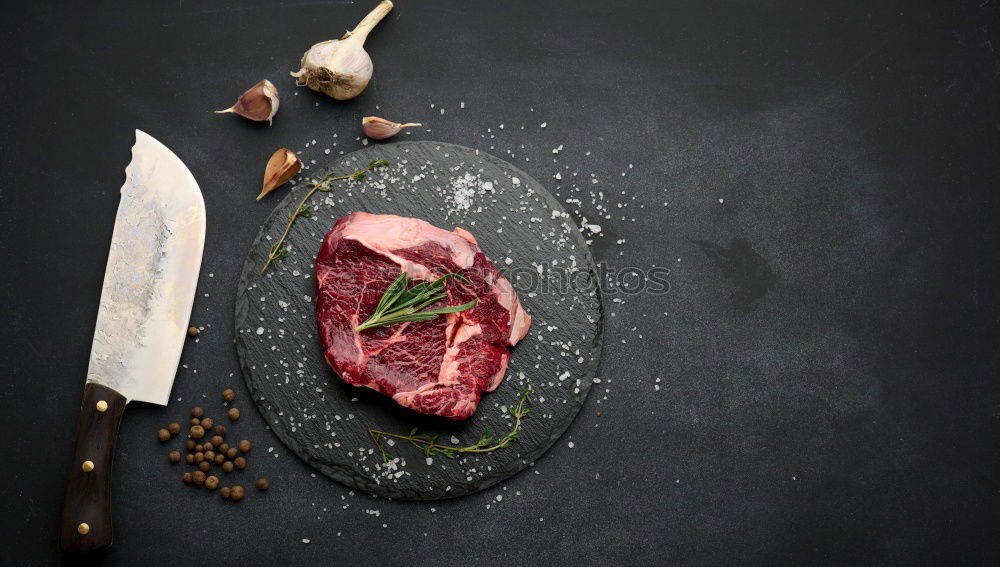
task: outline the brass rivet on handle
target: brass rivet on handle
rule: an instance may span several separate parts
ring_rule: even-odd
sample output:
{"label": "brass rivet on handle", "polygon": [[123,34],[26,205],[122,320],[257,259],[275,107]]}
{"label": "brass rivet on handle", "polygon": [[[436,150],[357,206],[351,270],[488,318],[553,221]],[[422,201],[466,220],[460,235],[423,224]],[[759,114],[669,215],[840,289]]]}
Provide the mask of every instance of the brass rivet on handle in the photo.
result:
{"label": "brass rivet on handle", "polygon": [[86,523],[81,523],[77,526],[77,530],[80,535],[85,535],[89,533],[90,528],[88,524]]}
{"label": "brass rivet on handle", "polygon": [[101,400],[96,403],[96,409],[100,412],[104,412],[108,409],[108,405],[106,401],[102,400]]}
{"label": "brass rivet on handle", "polygon": [[94,470],[95,466],[93,462],[89,460],[82,462],[82,470],[85,472],[90,472]]}

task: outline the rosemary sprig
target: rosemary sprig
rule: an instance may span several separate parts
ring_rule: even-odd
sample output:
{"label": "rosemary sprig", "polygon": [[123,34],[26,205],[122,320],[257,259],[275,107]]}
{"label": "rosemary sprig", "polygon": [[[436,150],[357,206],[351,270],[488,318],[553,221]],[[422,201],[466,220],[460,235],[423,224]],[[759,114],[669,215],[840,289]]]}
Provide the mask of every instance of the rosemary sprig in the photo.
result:
{"label": "rosemary sprig", "polygon": [[449,273],[432,282],[422,282],[409,289],[405,289],[410,280],[404,271],[392,282],[383,294],[373,314],[364,322],[355,328],[356,333],[370,328],[406,322],[415,322],[433,320],[439,315],[464,311],[476,306],[478,299],[459,305],[430,310],[422,310],[438,301],[447,297],[447,293],[442,293],[446,281],[453,278],[458,279],[465,283],[470,284],[468,279],[456,273]]}
{"label": "rosemary sprig", "polygon": [[299,217],[310,217],[312,213],[311,207],[304,203],[317,191],[326,192],[331,191],[332,182],[349,179],[360,181],[364,179],[367,172],[379,168],[388,166],[388,160],[374,160],[365,168],[346,175],[335,176],[332,172],[309,183],[310,189],[303,198],[296,209],[291,215],[282,236],[270,249],[267,261],[261,269],[261,273],[265,272],[272,263],[287,256],[287,249],[285,241],[295,220]]}
{"label": "rosemary sprig", "polygon": [[379,451],[383,463],[390,461],[394,457],[386,451],[383,437],[389,437],[406,441],[421,450],[426,457],[441,455],[453,459],[462,454],[471,453],[487,453],[506,447],[518,439],[520,427],[523,419],[530,411],[527,407],[532,390],[529,385],[521,394],[517,405],[508,409],[508,413],[516,419],[512,430],[494,442],[493,435],[486,430],[475,444],[463,447],[444,445],[437,442],[438,435],[420,434],[417,428],[413,428],[408,435],[401,435],[373,429],[368,430],[370,435]]}

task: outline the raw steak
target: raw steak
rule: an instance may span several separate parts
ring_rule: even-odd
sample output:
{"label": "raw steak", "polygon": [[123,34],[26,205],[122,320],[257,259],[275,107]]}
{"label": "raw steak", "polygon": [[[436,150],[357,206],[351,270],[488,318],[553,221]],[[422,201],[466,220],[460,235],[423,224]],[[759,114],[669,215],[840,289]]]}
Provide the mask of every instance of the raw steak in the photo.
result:
{"label": "raw steak", "polygon": [[[448,232],[419,219],[359,212],[340,218],[325,237],[315,263],[318,327],[327,362],[342,379],[353,385],[371,388],[418,412],[462,421],[474,413],[483,391],[493,391],[503,381],[509,358],[508,349],[524,337],[532,320],[522,308],[511,285],[479,248],[473,235],[460,228]],[[477,297],[479,302],[470,310],[440,316],[433,320],[376,327],[357,333],[353,330],[373,313],[382,294],[402,270],[412,279],[431,281],[452,271],[468,278],[470,285],[453,278],[446,283],[447,296],[429,309],[465,303]]]}

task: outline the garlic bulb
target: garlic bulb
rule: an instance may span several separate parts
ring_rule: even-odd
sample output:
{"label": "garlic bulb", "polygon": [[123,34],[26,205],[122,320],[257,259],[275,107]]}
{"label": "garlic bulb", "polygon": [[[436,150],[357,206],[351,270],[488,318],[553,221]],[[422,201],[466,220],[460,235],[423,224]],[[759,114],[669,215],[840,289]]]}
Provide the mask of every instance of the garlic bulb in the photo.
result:
{"label": "garlic bulb", "polygon": [[340,40],[331,40],[315,44],[302,56],[300,71],[291,73],[298,86],[307,86],[314,91],[321,92],[337,100],[346,100],[358,96],[367,86],[371,78],[373,70],[372,61],[363,46],[369,32],[393,9],[393,3],[389,0],[383,0],[351,31],[346,32]]}
{"label": "garlic bulb", "polygon": [[419,123],[395,123],[379,117],[369,116],[362,119],[362,129],[365,135],[369,138],[377,140],[386,139],[395,135],[404,128],[423,125]]}
{"label": "garlic bulb", "polygon": [[266,79],[259,82],[242,94],[233,106],[224,110],[216,111],[216,113],[235,113],[254,121],[262,121],[267,120],[270,124],[279,107],[279,99],[276,87]]}
{"label": "garlic bulb", "polygon": [[262,190],[255,200],[259,200],[269,193],[287,182],[293,177],[298,174],[302,167],[302,163],[299,157],[292,151],[285,148],[280,148],[269,159],[264,173]]}

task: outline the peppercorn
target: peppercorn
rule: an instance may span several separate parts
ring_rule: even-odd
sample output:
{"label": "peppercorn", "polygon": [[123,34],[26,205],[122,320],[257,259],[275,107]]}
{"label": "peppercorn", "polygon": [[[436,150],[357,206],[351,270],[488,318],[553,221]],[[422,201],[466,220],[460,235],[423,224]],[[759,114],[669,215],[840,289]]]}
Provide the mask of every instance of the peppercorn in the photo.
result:
{"label": "peppercorn", "polygon": [[209,471],[211,464],[209,461],[206,460],[199,463],[198,468],[200,471],[207,472]]}
{"label": "peppercorn", "polygon": [[227,432],[226,427],[220,424],[219,425],[215,425],[214,430],[213,428],[215,434],[221,436],[225,436]]}
{"label": "peppercorn", "polygon": [[195,450],[196,442],[193,440],[188,439],[185,444],[185,448],[189,451]]}
{"label": "peppercorn", "polygon": [[233,472],[234,466],[232,461],[224,461],[222,464],[222,468],[224,472],[229,473]]}
{"label": "peppercorn", "polygon": [[230,497],[233,501],[237,501],[241,500],[244,496],[244,490],[242,486],[237,485],[230,488]]}
{"label": "peppercorn", "polygon": [[201,418],[204,414],[204,410],[200,406],[196,406],[191,409],[191,414],[193,418]]}
{"label": "peppercorn", "polygon": [[204,458],[204,453],[200,452],[196,452],[193,457],[195,463],[199,463],[203,462]]}
{"label": "peppercorn", "polygon": [[204,429],[199,425],[193,425],[189,431],[191,436],[195,439],[200,439],[204,437],[205,433]]}
{"label": "peppercorn", "polygon": [[246,468],[247,463],[245,458],[241,456],[233,460],[234,464],[237,468],[241,470]]}
{"label": "peppercorn", "polygon": [[194,484],[198,485],[202,485],[206,480],[206,476],[204,472],[200,470],[192,472],[192,480]]}
{"label": "peppercorn", "polygon": [[189,484],[193,481],[193,476],[191,472],[186,472],[182,474],[182,479],[185,484]]}
{"label": "peppercorn", "polygon": [[204,446],[204,451],[207,452],[211,451],[215,448],[213,444],[211,443],[205,443]]}
{"label": "peppercorn", "polygon": [[204,450],[204,446],[201,444],[196,444],[195,447],[195,451],[198,452],[203,452]]}
{"label": "peppercorn", "polygon": [[211,438],[211,442],[213,446],[218,447],[223,444],[223,439],[220,435],[215,435]]}
{"label": "peppercorn", "polygon": [[218,450],[219,452],[224,454],[228,452],[228,450],[230,447],[229,445],[223,442],[218,446]]}
{"label": "peppercorn", "polygon": [[216,454],[212,451],[207,449],[204,453],[204,459],[207,461],[212,461],[214,458]]}
{"label": "peppercorn", "polygon": [[181,460],[181,456],[179,452],[177,451],[173,451],[169,453],[169,462],[172,463],[177,463]]}
{"label": "peppercorn", "polygon": [[228,487],[222,487],[220,490],[220,494],[223,499],[229,499],[230,495],[230,488]]}
{"label": "peppercorn", "polygon": [[227,403],[232,402],[235,398],[235,392],[231,389],[227,389],[222,392],[222,397],[223,401]]}
{"label": "peppercorn", "polygon": [[230,408],[228,411],[228,416],[231,421],[235,421],[239,419],[240,415],[239,409],[235,408]]}
{"label": "peppercorn", "polygon": [[215,464],[222,464],[225,460],[225,455],[224,455],[220,453],[215,455],[214,460]]}
{"label": "peppercorn", "polygon": [[193,418],[190,420],[190,424],[193,425],[199,425],[201,421],[199,418]]}
{"label": "peppercorn", "polygon": [[229,459],[233,459],[237,457],[238,452],[236,448],[235,447],[231,447],[226,451],[226,455]]}
{"label": "peppercorn", "polygon": [[264,491],[268,490],[269,486],[269,481],[265,478],[261,478],[257,479],[256,484],[256,488],[260,491]]}
{"label": "peppercorn", "polygon": [[193,464],[194,462],[195,455],[191,453],[189,453],[186,457],[186,462],[190,464]]}
{"label": "peppercorn", "polygon": [[171,437],[170,432],[166,429],[160,429],[157,436],[159,440],[159,441],[164,442],[168,441]]}
{"label": "peppercorn", "polygon": [[181,431],[181,426],[177,423],[170,423],[167,427],[167,429],[170,433],[172,435],[176,435],[180,433]]}
{"label": "peppercorn", "polygon": [[214,421],[209,417],[203,417],[201,421],[200,425],[207,431],[211,430],[214,426]]}
{"label": "peppercorn", "polygon": [[241,440],[238,445],[239,446],[239,450],[243,452],[243,453],[247,453],[251,448],[251,443],[247,440]]}
{"label": "peppercorn", "polygon": [[193,337],[197,336],[200,332],[198,328],[191,326],[187,331],[188,336]]}
{"label": "peppercorn", "polygon": [[219,481],[218,477],[212,476],[207,477],[205,482],[205,486],[208,490],[213,491],[218,487]]}

